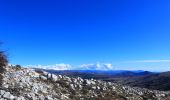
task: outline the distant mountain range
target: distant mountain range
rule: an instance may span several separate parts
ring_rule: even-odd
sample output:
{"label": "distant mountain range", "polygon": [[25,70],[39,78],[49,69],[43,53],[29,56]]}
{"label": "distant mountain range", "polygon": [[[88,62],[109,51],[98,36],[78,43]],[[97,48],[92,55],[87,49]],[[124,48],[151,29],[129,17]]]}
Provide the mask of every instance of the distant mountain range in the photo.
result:
{"label": "distant mountain range", "polygon": [[63,71],[59,70],[48,70],[44,69],[44,70],[54,74],[66,75],[75,77],[79,76],[77,77],[82,77],[86,79],[90,79],[92,78],[96,79],[98,77],[100,79],[106,78],[109,79],[107,78],[118,77],[132,77],[141,76],[153,74],[153,72],[139,70],[135,71],[121,70],[110,70],[106,71],[98,70],[61,70]]}

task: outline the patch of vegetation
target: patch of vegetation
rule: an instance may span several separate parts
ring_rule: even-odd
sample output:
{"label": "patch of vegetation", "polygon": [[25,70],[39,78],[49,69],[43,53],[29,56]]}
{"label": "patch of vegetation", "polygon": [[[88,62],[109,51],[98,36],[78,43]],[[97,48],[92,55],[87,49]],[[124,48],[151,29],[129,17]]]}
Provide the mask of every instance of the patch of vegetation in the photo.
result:
{"label": "patch of vegetation", "polygon": [[16,65],[16,69],[20,70],[21,69],[21,65]]}
{"label": "patch of vegetation", "polygon": [[43,74],[43,71],[38,69],[39,70],[36,70],[34,71],[40,74]]}
{"label": "patch of vegetation", "polygon": [[2,51],[0,51],[0,73],[3,73],[5,70],[5,68],[3,67],[7,66],[8,62],[6,54]]}
{"label": "patch of vegetation", "polygon": [[8,62],[8,60],[6,54],[5,55],[4,51],[0,50],[0,87],[2,83],[2,77],[3,79],[2,73],[6,72],[5,71],[5,68],[3,67],[7,66]]}

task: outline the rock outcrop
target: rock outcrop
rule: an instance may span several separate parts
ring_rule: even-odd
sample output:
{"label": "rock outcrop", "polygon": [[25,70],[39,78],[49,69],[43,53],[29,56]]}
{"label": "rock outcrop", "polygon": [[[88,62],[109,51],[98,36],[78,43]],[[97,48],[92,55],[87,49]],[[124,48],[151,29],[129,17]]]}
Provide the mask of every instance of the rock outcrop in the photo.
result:
{"label": "rock outcrop", "polygon": [[15,67],[9,66],[8,66],[5,73],[3,73],[2,85],[0,88],[0,100],[170,100],[170,92],[161,91],[144,89],[135,87],[124,86],[114,83],[109,82],[105,82],[98,80],[90,79],[92,80],[83,79],[79,77],[75,78],[66,76],[58,75],[51,74],[43,71],[36,71],[33,69],[26,68],[16,69]]}

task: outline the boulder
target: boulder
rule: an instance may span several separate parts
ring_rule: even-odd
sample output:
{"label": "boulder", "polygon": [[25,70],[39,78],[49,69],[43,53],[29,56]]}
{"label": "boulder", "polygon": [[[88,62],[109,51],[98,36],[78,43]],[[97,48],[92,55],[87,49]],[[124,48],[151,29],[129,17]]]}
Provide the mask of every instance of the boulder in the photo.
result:
{"label": "boulder", "polygon": [[18,100],[24,100],[26,99],[22,96],[20,97],[15,98]]}
{"label": "boulder", "polygon": [[46,76],[48,75],[48,72],[43,71],[43,75]]}
{"label": "boulder", "polygon": [[48,73],[47,75],[47,79],[52,79],[52,74]]}
{"label": "boulder", "polygon": [[53,98],[49,96],[46,96],[44,100],[53,100]]}
{"label": "boulder", "polygon": [[5,92],[5,95],[4,93],[3,98],[10,99],[8,100],[13,100],[15,97],[11,94],[9,93],[11,92]]}
{"label": "boulder", "polygon": [[58,76],[57,76],[53,74],[52,75],[52,81],[56,82],[58,80]]}
{"label": "boulder", "polygon": [[47,80],[47,77],[40,75],[40,79],[45,80]]}
{"label": "boulder", "polygon": [[5,91],[4,90],[0,90],[0,95],[4,95],[5,93]]}

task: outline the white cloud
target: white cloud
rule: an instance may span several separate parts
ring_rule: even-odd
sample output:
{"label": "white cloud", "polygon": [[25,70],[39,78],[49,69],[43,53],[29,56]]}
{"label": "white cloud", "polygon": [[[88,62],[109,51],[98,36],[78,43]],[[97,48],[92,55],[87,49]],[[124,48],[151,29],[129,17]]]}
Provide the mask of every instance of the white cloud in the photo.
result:
{"label": "white cloud", "polygon": [[71,65],[67,64],[57,64],[51,67],[51,68],[55,70],[67,70],[71,69]]}
{"label": "white cloud", "polygon": [[62,63],[61,64],[49,65],[29,65],[25,67],[34,68],[39,68],[46,69],[59,70],[70,70],[71,69],[71,65]]}
{"label": "white cloud", "polygon": [[166,62],[170,62],[170,60],[136,60],[134,61],[125,61],[128,63],[153,63]]}
{"label": "white cloud", "polygon": [[86,64],[80,65],[78,69],[85,70],[113,70],[113,68],[112,64],[102,64],[98,63],[96,64]]}
{"label": "white cloud", "polygon": [[99,64],[101,63],[93,64],[83,64],[78,66],[72,67],[71,65],[62,63],[61,64],[49,65],[29,65],[25,67],[34,68],[40,68],[45,69],[60,70],[113,70],[113,68],[112,64]]}
{"label": "white cloud", "polygon": [[59,63],[61,64],[47,65],[29,65],[24,67],[35,68],[49,69],[56,70],[101,70],[105,71],[110,70],[139,70],[156,71],[168,71],[170,70],[169,66],[170,60],[136,60],[134,61],[130,61],[124,62],[118,65],[114,65],[114,66],[113,68],[112,64],[108,63],[104,63],[88,64],[84,64],[76,66],[72,66],[69,64]]}

